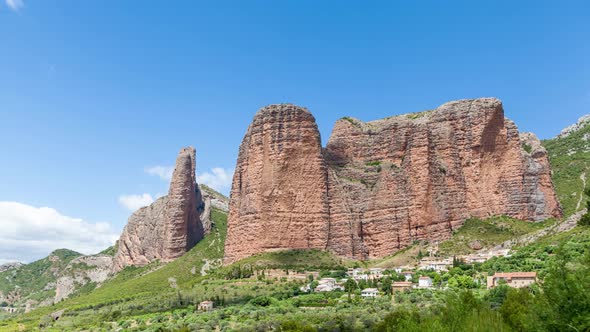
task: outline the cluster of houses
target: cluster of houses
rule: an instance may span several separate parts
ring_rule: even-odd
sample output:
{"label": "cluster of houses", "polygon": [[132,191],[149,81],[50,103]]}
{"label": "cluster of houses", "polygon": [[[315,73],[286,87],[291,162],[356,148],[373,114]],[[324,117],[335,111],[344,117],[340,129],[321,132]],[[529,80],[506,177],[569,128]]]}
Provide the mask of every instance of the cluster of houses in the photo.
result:
{"label": "cluster of houses", "polygon": [[510,257],[510,249],[496,249],[498,250],[493,250],[485,252],[477,253],[469,255],[461,256],[458,258],[469,264],[484,263],[490,259],[496,257]]}
{"label": "cluster of houses", "polygon": [[372,280],[379,280],[383,278],[383,274],[386,270],[382,268],[371,268],[369,269],[355,268],[348,270],[347,275],[357,281],[363,280],[367,281]]}

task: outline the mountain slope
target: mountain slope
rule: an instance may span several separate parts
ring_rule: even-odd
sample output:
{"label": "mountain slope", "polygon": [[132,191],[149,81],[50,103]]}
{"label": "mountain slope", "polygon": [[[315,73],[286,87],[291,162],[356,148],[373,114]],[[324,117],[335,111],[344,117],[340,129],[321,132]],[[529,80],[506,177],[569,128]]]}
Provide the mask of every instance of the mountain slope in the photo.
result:
{"label": "mountain slope", "polygon": [[0,273],[0,302],[5,302],[11,305],[21,305],[30,299],[34,303],[38,303],[51,304],[55,294],[57,280],[72,260],[83,255],[67,249],[61,249],[53,252],[47,257],[26,265]]}
{"label": "mountain slope", "polygon": [[584,191],[590,183],[587,184],[588,176],[590,176],[590,123],[583,118],[569,130],[554,139],[544,140],[543,143],[548,152],[553,172],[553,179],[558,197],[562,205],[565,216],[569,216],[585,207],[585,202]]}

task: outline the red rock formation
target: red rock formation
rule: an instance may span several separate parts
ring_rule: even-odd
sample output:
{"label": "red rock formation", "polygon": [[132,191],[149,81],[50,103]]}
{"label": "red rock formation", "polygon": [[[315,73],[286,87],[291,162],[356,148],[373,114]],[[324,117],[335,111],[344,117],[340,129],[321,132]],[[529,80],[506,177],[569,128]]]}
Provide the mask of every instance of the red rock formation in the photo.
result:
{"label": "red rock formation", "polygon": [[141,208],[131,216],[120,238],[118,250],[114,260],[114,271],[118,271],[127,266],[132,265],[143,266],[155,260],[166,262],[171,261],[181,256],[189,250],[200,240],[210,228],[210,222],[202,222],[200,216],[205,205],[200,191],[195,181],[195,149],[191,147],[182,149],[178,156],[171,182],[168,196],[162,197],[148,207]]}
{"label": "red rock formation", "polygon": [[326,167],[323,159],[319,132],[313,116],[305,109],[291,105],[271,105],[260,110],[255,116],[240,147],[239,155],[233,181],[225,253],[227,263],[260,252],[272,250],[304,248],[326,249],[329,229],[326,171]]}
{"label": "red rock formation", "polygon": [[501,102],[496,99],[487,98],[452,102],[443,105],[434,111],[398,116],[366,123],[353,119],[342,119],[337,122],[325,152],[331,175],[330,196],[331,224],[353,224],[358,231],[353,234],[362,239],[366,252],[357,252],[339,244],[355,241],[354,236],[347,242],[342,234],[330,235],[339,239],[329,248],[342,255],[361,258],[386,256],[410,244],[415,240],[444,240],[452,234],[452,230],[462,226],[464,220],[471,216],[483,218],[495,215],[506,215],[525,220],[539,220],[562,214],[550,179],[550,167],[546,155],[540,152],[530,155],[522,149],[518,129],[510,120],[505,119]]}
{"label": "red rock formation", "polygon": [[389,255],[409,245],[415,240],[444,240],[469,217],[486,217],[494,215],[508,215],[519,219],[536,220],[561,216],[561,210],[553,189],[546,153],[535,143],[531,153],[524,151],[516,126],[505,118],[501,102],[495,98],[450,102],[432,111],[398,116],[366,123],[348,117],[337,122],[324,153],[320,155],[320,140],[313,117],[306,110],[289,105],[274,105],[263,109],[257,114],[242,143],[232,189],[226,248],[226,263],[263,251],[292,248],[324,248],[346,257],[364,259]]}

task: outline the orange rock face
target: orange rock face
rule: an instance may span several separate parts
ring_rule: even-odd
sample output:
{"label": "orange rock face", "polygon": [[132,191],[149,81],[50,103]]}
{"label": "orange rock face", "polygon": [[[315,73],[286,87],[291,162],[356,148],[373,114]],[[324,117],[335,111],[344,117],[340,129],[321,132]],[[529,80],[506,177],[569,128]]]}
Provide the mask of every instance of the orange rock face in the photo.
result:
{"label": "orange rock face", "polygon": [[262,109],[256,114],[241,145],[232,186],[225,253],[227,263],[264,251],[285,249],[310,248],[326,249],[329,231],[328,185],[326,179],[327,171],[323,157],[319,132],[313,116],[305,109],[290,105],[273,105]]}
{"label": "orange rock face", "polygon": [[321,152],[320,139],[313,117],[305,110],[294,106],[276,105],[262,109],[256,116],[242,144],[233,184],[226,247],[226,263],[263,251],[292,248],[326,249],[350,258],[365,259],[389,255],[409,245],[415,240],[444,240],[470,216],[483,218],[494,215],[505,215],[533,221],[562,216],[551,180],[549,164],[546,153],[534,136],[525,135],[521,138],[515,124],[505,118],[501,102],[495,98],[449,102],[433,111],[403,115],[365,123],[349,117],[337,122],[325,150]]}

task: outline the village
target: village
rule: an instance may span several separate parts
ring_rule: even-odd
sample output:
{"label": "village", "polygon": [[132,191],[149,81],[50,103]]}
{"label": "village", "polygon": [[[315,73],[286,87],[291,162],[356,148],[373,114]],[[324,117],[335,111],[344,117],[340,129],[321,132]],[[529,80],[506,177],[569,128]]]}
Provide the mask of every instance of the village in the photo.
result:
{"label": "village", "polygon": [[[433,250],[428,257],[422,258],[417,265],[413,266],[408,265],[391,268],[380,268],[376,267],[370,268],[349,268],[341,279],[335,276],[321,277],[319,272],[309,272],[293,275],[288,279],[311,280],[299,289],[303,292],[331,292],[335,291],[350,292],[354,290],[356,294],[363,298],[373,298],[384,295],[392,295],[396,292],[410,291],[420,289],[474,288],[482,288],[491,289],[501,285],[506,285],[513,288],[525,288],[537,282],[537,273],[525,271],[513,272],[498,272],[492,275],[488,275],[463,273],[458,274],[454,268],[462,264],[466,266],[484,263],[494,257],[504,257],[509,256],[509,249],[500,249],[487,252],[461,256],[442,258],[434,256]],[[336,276],[340,271],[329,271]]]}

